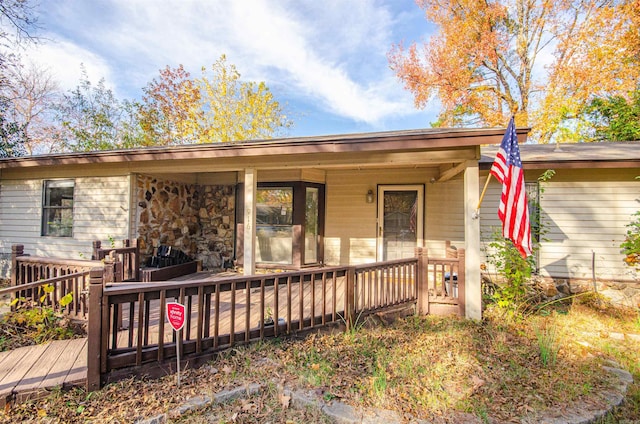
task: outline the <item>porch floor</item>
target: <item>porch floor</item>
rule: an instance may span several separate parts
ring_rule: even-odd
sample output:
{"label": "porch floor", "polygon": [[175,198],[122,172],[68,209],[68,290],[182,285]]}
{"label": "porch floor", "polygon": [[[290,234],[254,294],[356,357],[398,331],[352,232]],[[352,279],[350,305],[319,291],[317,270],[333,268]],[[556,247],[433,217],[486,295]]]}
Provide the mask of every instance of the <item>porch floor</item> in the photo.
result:
{"label": "porch floor", "polygon": [[0,406],[5,406],[9,401],[22,402],[44,396],[53,388],[58,386],[67,387],[85,385],[87,377],[87,337],[78,339],[55,341],[40,345],[24,347],[0,353]]}

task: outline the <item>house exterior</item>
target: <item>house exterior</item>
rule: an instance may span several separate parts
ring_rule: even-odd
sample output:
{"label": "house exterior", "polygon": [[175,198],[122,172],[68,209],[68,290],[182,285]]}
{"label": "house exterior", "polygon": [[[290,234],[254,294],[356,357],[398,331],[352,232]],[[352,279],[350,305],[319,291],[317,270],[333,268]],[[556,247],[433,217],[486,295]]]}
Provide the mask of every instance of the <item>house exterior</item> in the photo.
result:
{"label": "house exterior", "polygon": [[[588,282],[590,286],[593,279],[605,282],[624,282],[619,291],[626,291],[626,298],[634,297],[633,306],[640,302],[639,274],[624,263],[620,248],[627,231],[626,225],[633,219],[632,215],[640,209],[640,168],[640,142],[608,142],[554,145],[519,145],[529,196],[538,198],[540,218],[544,229],[537,258],[539,274],[543,277],[552,278],[563,283]],[[483,261],[488,262],[486,254],[493,229],[501,227],[496,212],[500,198],[501,186],[493,178],[489,185],[480,212],[483,247]],[[482,148],[482,158],[480,162],[480,183],[484,185],[497,151],[497,145]],[[555,175],[547,182],[537,183],[539,176],[548,169],[555,170]]]}
{"label": "house exterior", "polygon": [[[159,245],[169,245],[202,262],[205,268],[218,269],[232,262],[241,266],[246,274],[254,273],[256,267],[299,268],[329,265],[353,265],[413,256],[416,247],[426,247],[433,256],[443,256],[447,240],[455,240],[458,247],[466,247],[467,317],[480,318],[480,223],[474,216],[479,193],[480,145],[500,143],[505,129],[427,129],[419,130],[254,141],[235,144],[225,143],[50,155],[0,160],[0,253],[4,258],[3,272],[6,276],[12,244],[22,244],[31,255],[77,259],[90,258],[93,240],[101,240],[104,246],[125,239],[138,239],[142,251],[150,256]],[[521,144],[525,141],[527,128],[518,130]]]}

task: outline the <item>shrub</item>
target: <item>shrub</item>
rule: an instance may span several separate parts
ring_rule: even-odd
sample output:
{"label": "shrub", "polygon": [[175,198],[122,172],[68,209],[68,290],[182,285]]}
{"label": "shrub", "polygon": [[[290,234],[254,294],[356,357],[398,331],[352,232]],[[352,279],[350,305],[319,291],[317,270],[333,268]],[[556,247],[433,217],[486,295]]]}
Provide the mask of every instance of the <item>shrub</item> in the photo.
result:
{"label": "shrub", "polygon": [[637,270],[640,270],[640,211],[637,211],[633,216],[636,218],[626,226],[628,228],[624,242],[620,246],[622,250],[621,251],[625,256],[624,262],[629,266]]}

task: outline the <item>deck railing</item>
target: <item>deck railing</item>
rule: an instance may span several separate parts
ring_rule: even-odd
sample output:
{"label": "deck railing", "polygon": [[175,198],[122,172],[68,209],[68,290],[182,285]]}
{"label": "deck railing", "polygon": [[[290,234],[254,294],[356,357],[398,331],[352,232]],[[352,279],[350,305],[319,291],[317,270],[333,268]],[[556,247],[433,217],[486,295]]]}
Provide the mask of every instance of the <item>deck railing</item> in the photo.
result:
{"label": "deck railing", "polygon": [[118,248],[114,246],[107,247],[103,247],[101,241],[93,241],[93,247],[92,260],[96,260],[101,261],[108,260],[116,264],[114,268],[114,276],[110,281],[141,281],[140,268],[140,251],[136,240],[122,240],[122,247]]}
{"label": "deck railing", "polygon": [[[61,289],[52,302],[70,291],[85,303],[74,304],[69,310],[88,315],[88,370],[87,387],[92,391],[105,383],[134,375],[163,375],[174,366],[178,347],[183,362],[195,366],[213,357],[217,352],[237,345],[271,337],[286,336],[338,323],[352,329],[358,318],[394,307],[415,306],[418,313],[464,313],[464,250],[460,249],[454,258],[429,258],[423,249],[417,249],[415,258],[354,266],[329,267],[263,275],[215,277],[211,280],[151,282],[108,282],[114,271],[113,265],[96,261],[71,261],[25,256],[21,246],[16,246],[13,257],[12,284],[23,286],[13,290],[34,291],[43,284],[55,283]],[[167,302],[178,302],[185,306],[185,327],[177,334],[165,321]],[[88,297],[77,295],[88,291]]]}
{"label": "deck railing", "polygon": [[370,313],[401,305],[418,302],[418,258],[412,258],[372,264],[361,265],[355,266],[354,312],[359,315]]}
{"label": "deck railing", "polygon": [[[102,266],[102,262],[96,261],[60,259],[32,256],[25,254],[23,245],[13,245],[12,250],[11,287],[0,290],[0,295],[11,294],[13,298],[22,301],[30,301],[34,305],[42,305],[50,307],[57,311],[79,318],[86,318],[87,312],[87,299],[89,284],[89,273],[91,269]],[[60,301],[67,295],[71,296],[70,303]]]}
{"label": "deck railing", "polygon": [[[348,267],[328,267],[314,270],[250,276],[235,276],[213,281],[198,281],[102,284],[102,269],[92,271],[89,299],[89,387],[93,389],[107,381],[121,378],[139,372],[151,375],[165,372],[175,359],[177,345],[182,357],[193,365],[210,358],[218,351],[260,339],[315,329],[333,323],[348,322],[346,311],[353,310],[352,301],[347,297]],[[168,302],[178,302],[185,306],[185,325],[179,336],[165,321],[166,306]]]}
{"label": "deck railing", "polygon": [[[210,359],[215,353],[233,346],[271,337],[285,336],[316,329],[329,325],[342,324],[348,328],[354,325],[357,318],[398,305],[410,305],[418,302],[419,268],[419,257],[366,265],[335,267],[260,275],[226,277],[212,280],[102,284],[102,269],[92,271],[89,300],[89,360],[88,387],[92,390],[109,381],[117,380],[135,374],[155,375],[163,374],[174,366],[178,348],[183,361],[193,366]],[[185,306],[185,325],[178,335],[165,321],[166,305],[170,302],[177,302]]]}

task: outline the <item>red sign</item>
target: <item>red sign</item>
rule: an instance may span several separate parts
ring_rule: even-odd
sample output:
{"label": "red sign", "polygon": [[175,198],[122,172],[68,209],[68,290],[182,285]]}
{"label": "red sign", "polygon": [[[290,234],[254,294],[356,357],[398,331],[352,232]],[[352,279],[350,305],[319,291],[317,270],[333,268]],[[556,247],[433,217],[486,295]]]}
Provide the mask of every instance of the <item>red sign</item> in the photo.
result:
{"label": "red sign", "polygon": [[168,302],[166,312],[168,321],[174,330],[177,331],[181,330],[183,328],[185,321],[185,306],[179,303],[173,302]]}

